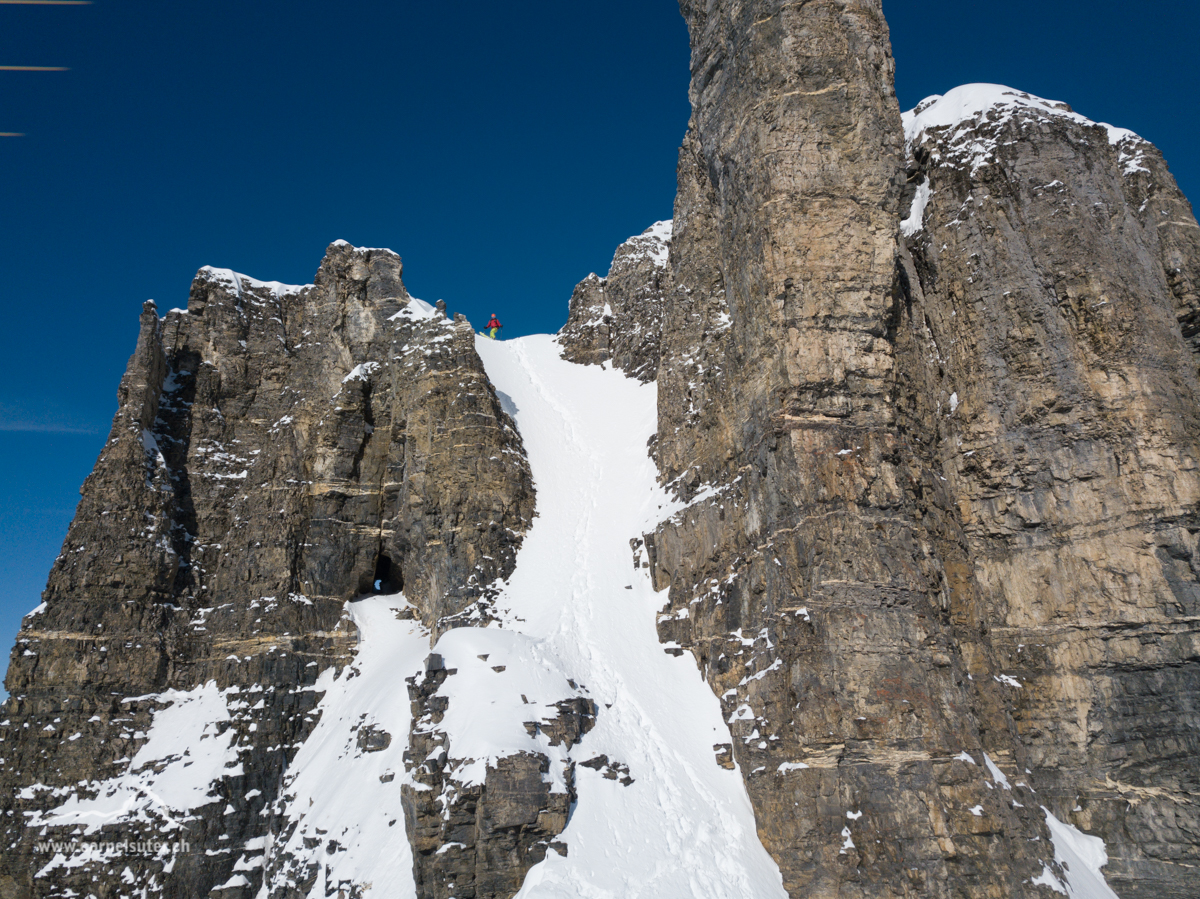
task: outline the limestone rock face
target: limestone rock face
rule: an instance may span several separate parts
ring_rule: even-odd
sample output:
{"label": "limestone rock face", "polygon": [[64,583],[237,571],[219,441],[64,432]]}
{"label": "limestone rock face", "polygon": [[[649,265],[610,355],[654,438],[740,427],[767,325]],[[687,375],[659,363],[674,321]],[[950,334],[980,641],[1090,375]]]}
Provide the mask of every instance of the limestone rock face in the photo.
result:
{"label": "limestone rock face", "polygon": [[683,3],[692,38],[692,124],[681,152],[673,257],[676,287],[665,312],[658,449],[663,474],[691,504],[650,537],[656,586],[671,588],[659,631],[668,644],[692,650],[733,725],[735,759],[746,776],[763,843],[774,856],[792,896],[924,895],[1023,895],[1050,857],[1028,840],[1044,835],[1033,798],[994,788],[983,754],[1013,775],[1025,766],[995,681],[963,541],[950,497],[906,426],[897,403],[894,282],[903,169],[903,131],[893,92],[887,30],[878,3]]}
{"label": "limestone rock face", "polygon": [[645,539],[657,586],[671,589],[659,631],[669,650],[691,649],[726,711],[761,833],[792,896],[1022,896],[1051,891],[1045,870],[1056,870],[1040,806],[1110,842],[1110,874],[1122,895],[1196,895],[1188,874],[1198,846],[1188,794],[1196,789],[1195,499],[1197,386],[1190,340],[1196,336],[1197,227],[1155,150],[1134,136],[1056,116],[991,115],[968,127],[930,128],[904,146],[886,30],[878,3],[682,2],[692,38],[692,123],[681,152],[672,254],[675,288],[665,299],[657,454],[663,477],[689,505]]}
{"label": "limestone rock face", "polygon": [[[533,489],[521,441],[482,369],[467,322],[453,322],[408,295],[401,280],[401,260],[391,251],[358,250],[341,241],[331,246],[313,285],[297,287],[255,281],[224,270],[203,269],[194,282],[186,311],[174,310],[161,320],[147,303],[108,443],[95,467],[38,611],[26,619],[10,663],[3,735],[4,881],[15,896],[81,895],[112,862],[37,848],[35,840],[77,837],[187,841],[189,851],[131,858],[128,887],[173,897],[203,896],[227,881],[254,895],[261,862],[249,861],[286,801],[277,795],[284,768],[312,726],[318,675],[347,662],[355,639],[342,608],[358,594],[404,590],[432,633],[488,618],[489,585],[511,572],[517,547],[533,516]],[[159,796],[170,778],[137,767],[154,712],[202,707],[217,715],[211,728],[177,753],[177,768],[193,768],[206,746],[215,760],[191,806]]]}
{"label": "limestone rock face", "polygon": [[1200,498],[1200,399],[1195,348],[1200,229],[1156,149],[1132,133],[1092,123],[1062,105],[984,84],[928,100],[906,118],[912,198],[902,276],[905,309],[897,342],[913,360],[904,373],[946,488],[958,509],[998,666],[1013,679],[1008,702],[1043,804],[1108,844],[1108,880],[1122,898],[1196,896],[1200,811],[1192,800],[1200,788],[1200,604],[1197,503]]}
{"label": "limestone rock face", "polygon": [[570,302],[568,321],[558,335],[566,359],[582,364],[599,364],[609,361],[617,368],[642,381],[653,381],[657,374],[662,330],[663,298],[672,288],[671,270],[668,264],[672,222],[658,222],[642,234],[628,240],[617,249],[608,275],[604,278],[591,275],[576,287]]}

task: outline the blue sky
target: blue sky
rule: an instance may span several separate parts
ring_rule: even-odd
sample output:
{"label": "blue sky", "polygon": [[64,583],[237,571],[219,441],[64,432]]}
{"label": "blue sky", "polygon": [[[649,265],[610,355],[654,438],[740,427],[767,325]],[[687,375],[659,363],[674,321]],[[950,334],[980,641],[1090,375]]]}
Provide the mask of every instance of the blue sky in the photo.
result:
{"label": "blue sky", "polygon": [[[0,132],[25,132],[23,138],[0,138],[0,287],[0,645],[10,647],[22,614],[34,606],[115,410],[115,390],[136,337],[140,303],[154,297],[162,310],[185,305],[190,278],[202,264],[230,267],[262,279],[306,283],[332,239],[393,248],[403,256],[408,289],[429,302],[441,298],[477,323],[496,310],[511,336],[559,328],[573,285],[591,271],[604,272],[618,242],[671,214],[676,152],[687,121],[687,32],[672,0],[428,4],[395,0],[170,0],[101,0],[84,7],[0,6],[0,65],[68,66],[68,73],[0,73]],[[1133,129],[1160,146],[1187,195],[1200,197],[1200,161],[1194,92],[1200,81],[1200,8],[1172,0],[1144,4],[1010,1],[1004,4],[885,0],[897,62],[897,88],[902,108],[967,81],[995,81],[1068,103],[1083,115]]]}

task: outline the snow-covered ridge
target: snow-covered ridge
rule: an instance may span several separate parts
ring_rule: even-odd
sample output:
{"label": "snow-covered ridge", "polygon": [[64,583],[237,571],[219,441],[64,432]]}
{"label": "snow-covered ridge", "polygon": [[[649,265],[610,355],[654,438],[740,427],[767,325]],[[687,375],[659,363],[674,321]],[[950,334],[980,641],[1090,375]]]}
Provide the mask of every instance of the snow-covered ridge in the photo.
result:
{"label": "snow-covered ridge", "polygon": [[284,296],[297,294],[307,289],[313,285],[290,285],[275,281],[265,282],[229,269],[206,266],[200,269],[199,274],[210,280],[226,284],[232,287],[240,296],[244,290],[265,290],[277,298]]}
{"label": "snow-covered ridge", "polygon": [[355,253],[378,252],[388,253],[392,255],[399,256],[395,251],[389,248],[363,247],[357,247],[343,239],[338,239],[332,242],[331,246],[340,247],[348,247]]}
{"label": "snow-covered ridge", "polygon": [[[275,281],[263,281],[230,269],[204,265],[198,272],[198,277],[228,285],[240,296],[246,290],[266,291],[276,298],[298,294],[314,286],[313,284],[293,285]],[[337,239],[330,245],[337,247],[349,247],[354,253],[381,252],[399,256],[393,250],[381,248],[355,247],[343,239]],[[416,300],[432,314],[433,307]]]}
{"label": "snow-covered ridge", "polygon": [[1046,99],[1001,85],[989,84],[970,84],[955,88],[946,94],[929,97],[903,116],[906,144],[909,150],[922,143],[931,132],[949,130],[949,137],[942,139],[948,144],[968,151],[972,174],[990,161],[998,143],[979,133],[980,126],[986,124],[988,133],[993,134],[1017,117],[1063,118],[1085,127],[1101,127],[1107,130],[1109,143],[1119,150],[1121,164],[1126,175],[1149,170],[1145,163],[1146,141],[1132,131],[1093,121],[1072,111],[1067,104]]}
{"label": "snow-covered ridge", "polygon": [[389,321],[394,321],[405,319],[416,321],[431,320],[445,320],[435,307],[424,301],[410,296],[409,301],[401,310],[390,317]]}

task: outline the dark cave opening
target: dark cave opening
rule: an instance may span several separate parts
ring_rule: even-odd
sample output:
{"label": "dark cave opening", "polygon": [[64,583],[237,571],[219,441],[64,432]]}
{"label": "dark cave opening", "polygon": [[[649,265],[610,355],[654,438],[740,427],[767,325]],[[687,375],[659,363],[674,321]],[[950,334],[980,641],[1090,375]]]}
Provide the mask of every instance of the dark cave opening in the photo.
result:
{"label": "dark cave opening", "polygon": [[401,592],[403,588],[403,579],[400,567],[395,565],[386,554],[380,553],[377,558],[374,574],[372,580],[372,591],[376,594],[388,595]]}

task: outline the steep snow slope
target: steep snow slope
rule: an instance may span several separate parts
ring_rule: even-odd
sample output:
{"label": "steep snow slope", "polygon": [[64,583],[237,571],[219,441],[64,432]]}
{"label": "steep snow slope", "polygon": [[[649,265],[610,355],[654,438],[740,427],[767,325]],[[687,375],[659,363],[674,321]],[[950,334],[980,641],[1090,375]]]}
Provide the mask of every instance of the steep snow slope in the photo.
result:
{"label": "steep snow slope", "polygon": [[[404,678],[420,673],[429,650],[429,635],[419,621],[397,617],[410,607],[403,596],[374,596],[349,605],[360,638],[354,661],[335,678],[329,668],[315,686],[324,691],[318,724],[292,761],[282,792],[289,798],[283,811],[284,827],[274,845],[265,847],[265,871],[259,899],[274,895],[292,895],[298,884],[312,883],[306,895],[323,898],[346,884],[372,884],[368,895],[393,899],[415,899],[411,849],[405,829],[401,792],[405,772],[401,757],[412,714]],[[359,736],[378,731],[397,736],[388,752],[366,752]],[[235,870],[247,871],[264,864],[264,858],[251,851],[240,859]]]}
{"label": "steep snow slope", "polygon": [[519,897],[647,897],[688,899],[785,896],[777,868],[758,840],[753,814],[739,773],[719,768],[712,747],[731,740],[717,702],[689,656],[668,656],[656,638],[655,615],[663,604],[643,571],[634,570],[629,541],[671,510],[646,450],[656,425],[656,390],[606,368],[565,363],[552,337],[536,336],[508,342],[477,341],[487,371],[517,422],[528,453],[537,489],[537,518],[518,555],[517,568],[497,605],[506,612],[505,628],[519,630],[538,646],[540,657],[588,689],[600,708],[597,723],[572,754],[581,761],[602,754],[627,766],[634,781],[629,787],[582,766],[577,768],[578,803],[562,838],[570,846],[567,859],[552,853],[529,874]]}

